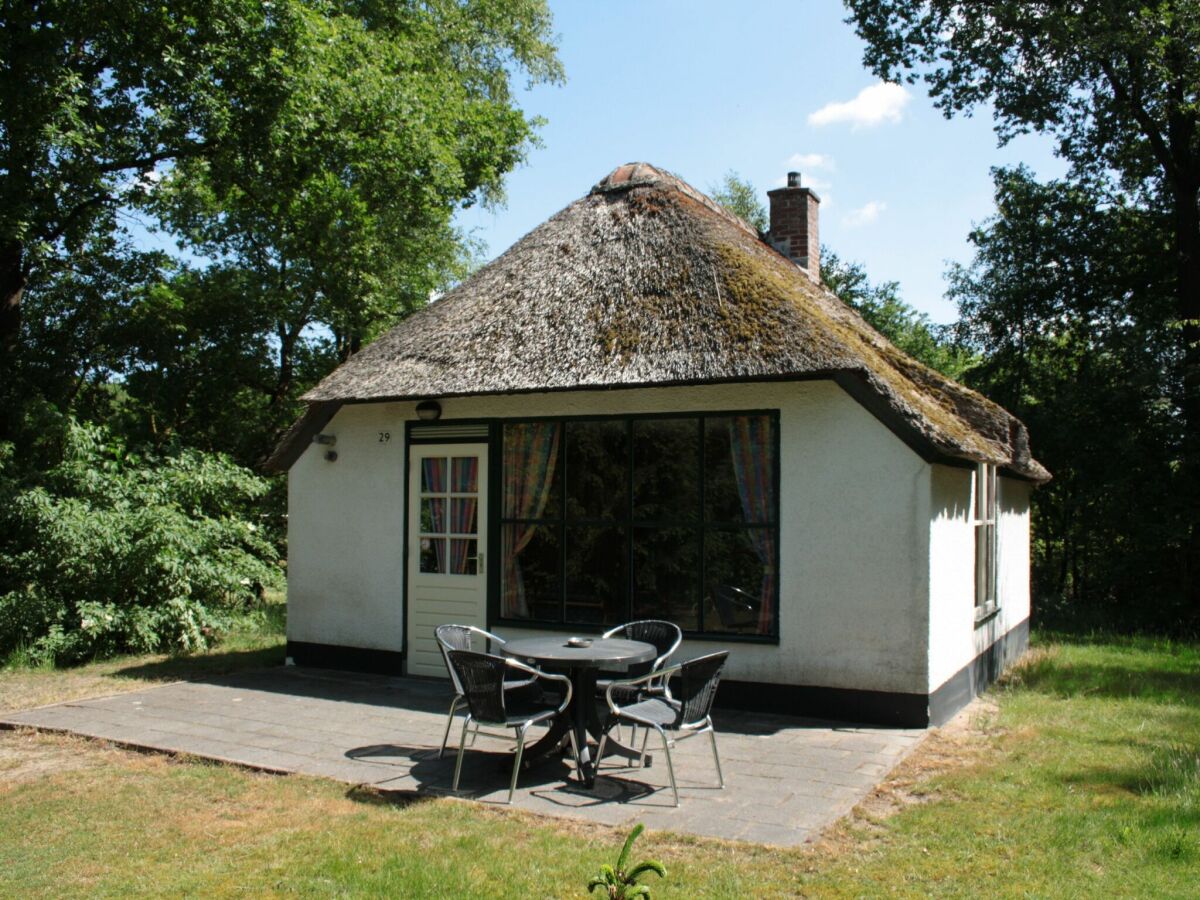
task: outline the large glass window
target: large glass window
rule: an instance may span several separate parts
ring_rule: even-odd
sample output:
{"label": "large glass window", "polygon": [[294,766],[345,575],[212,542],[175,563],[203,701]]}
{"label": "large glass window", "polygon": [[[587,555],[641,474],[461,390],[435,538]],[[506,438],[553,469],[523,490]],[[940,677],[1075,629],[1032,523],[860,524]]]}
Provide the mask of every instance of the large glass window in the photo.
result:
{"label": "large glass window", "polygon": [[502,428],[502,464],[500,617],[561,625],[612,625],[640,618],[666,618],[688,632],[777,636],[778,568],[778,419],[772,412],[506,423]]}

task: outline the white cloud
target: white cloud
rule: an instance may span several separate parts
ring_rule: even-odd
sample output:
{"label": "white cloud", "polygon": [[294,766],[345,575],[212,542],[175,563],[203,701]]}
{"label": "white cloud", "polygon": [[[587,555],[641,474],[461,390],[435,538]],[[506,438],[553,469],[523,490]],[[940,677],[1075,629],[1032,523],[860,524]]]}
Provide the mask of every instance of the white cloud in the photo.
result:
{"label": "white cloud", "polygon": [[852,101],[832,102],[807,116],[808,124],[817,127],[838,123],[850,123],[854,129],[875,126],[886,122],[895,123],[901,120],[904,107],[911,101],[911,94],[902,86],[895,83],[881,82],[861,90]]}
{"label": "white cloud", "polygon": [[874,223],[886,209],[886,203],[875,201],[870,201],[861,208],[853,210],[844,217],[842,221],[846,227],[857,227]]}
{"label": "white cloud", "polygon": [[820,169],[833,170],[835,166],[832,158],[826,155],[817,153],[809,153],[805,154],[797,153],[789,157],[786,163],[787,166],[802,170]]}
{"label": "white cloud", "polygon": [[164,172],[156,167],[142,172],[138,178],[137,185],[142,192],[149,194],[158,184],[164,176]]}

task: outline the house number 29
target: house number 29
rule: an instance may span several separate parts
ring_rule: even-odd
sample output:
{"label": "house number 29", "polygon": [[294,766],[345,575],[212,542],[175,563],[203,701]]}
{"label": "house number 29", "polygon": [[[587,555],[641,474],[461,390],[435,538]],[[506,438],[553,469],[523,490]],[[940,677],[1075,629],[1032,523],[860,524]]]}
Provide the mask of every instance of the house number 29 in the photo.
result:
{"label": "house number 29", "polygon": [[379,432],[378,442],[385,443],[390,442],[391,438],[390,432]]}

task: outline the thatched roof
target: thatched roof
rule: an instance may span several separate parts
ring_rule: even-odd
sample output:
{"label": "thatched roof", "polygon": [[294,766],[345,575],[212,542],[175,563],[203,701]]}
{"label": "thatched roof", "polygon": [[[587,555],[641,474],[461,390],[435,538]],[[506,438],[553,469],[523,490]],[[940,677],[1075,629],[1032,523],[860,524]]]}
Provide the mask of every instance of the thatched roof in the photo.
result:
{"label": "thatched roof", "polygon": [[641,163],[619,167],[579,200],[565,208],[449,293],[406,319],[333,372],[303,398],[311,403],[374,401],[585,389],[833,377],[928,459],[992,461],[1019,475],[1039,482],[1050,476],[1030,455],[1025,427],[1000,407],[903,354],[803,270],[767,245],[751,227],[675,176]]}

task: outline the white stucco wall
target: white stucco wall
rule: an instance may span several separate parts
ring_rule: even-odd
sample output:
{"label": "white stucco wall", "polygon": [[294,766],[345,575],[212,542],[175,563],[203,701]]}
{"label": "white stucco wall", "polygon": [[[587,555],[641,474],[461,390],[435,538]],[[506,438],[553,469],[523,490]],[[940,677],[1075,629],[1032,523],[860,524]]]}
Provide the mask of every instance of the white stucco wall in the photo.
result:
{"label": "white stucco wall", "polygon": [[931,476],[929,662],[929,693],[937,689],[1001,637],[1030,616],[1029,585],[1029,514],[1030,484],[1000,476],[998,489],[997,584],[998,613],[977,626],[975,622],[975,539],[973,517],[975,470],[934,464]]}
{"label": "white stucco wall", "polygon": [[[727,677],[742,680],[903,692],[926,692],[930,677],[927,661],[931,497],[931,467],[832,382],[817,381],[542,394],[442,400],[443,419],[777,408],[781,411],[780,644],[691,642],[683,649],[690,654],[728,645],[732,650]],[[338,462],[325,463],[320,446],[311,446],[290,470],[289,637],[294,640],[393,650],[402,649],[401,623],[404,421],[414,416],[412,403],[344,406],[323,431],[337,436]],[[391,431],[391,443],[379,444],[378,432]],[[501,627],[502,634],[516,636],[517,630]]]}
{"label": "white stucco wall", "polygon": [[[334,448],[311,444],[288,472],[288,639],[296,641],[384,650],[399,650],[403,623],[404,428],[394,407],[371,405],[344,406],[322,432],[337,436]],[[324,457],[327,449],[337,450],[339,460],[329,463]],[[391,440],[383,444],[378,440],[380,431],[390,431]]]}

